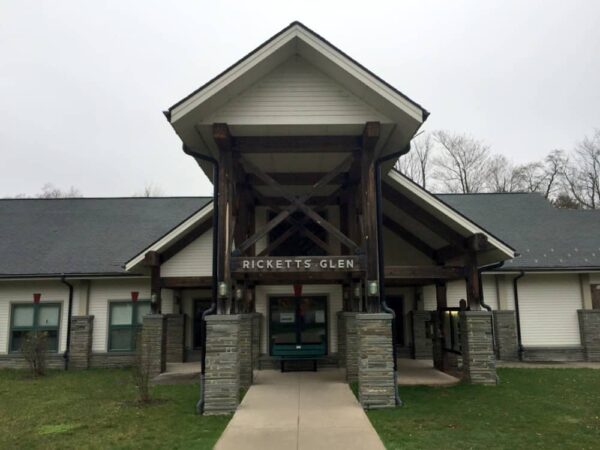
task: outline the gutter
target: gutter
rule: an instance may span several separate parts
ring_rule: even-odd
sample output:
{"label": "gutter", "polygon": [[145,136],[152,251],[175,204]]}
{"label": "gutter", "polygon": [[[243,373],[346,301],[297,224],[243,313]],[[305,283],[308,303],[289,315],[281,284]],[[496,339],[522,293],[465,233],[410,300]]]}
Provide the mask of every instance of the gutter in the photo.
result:
{"label": "gutter", "polygon": [[519,304],[518,287],[518,280],[525,276],[525,272],[520,270],[520,274],[513,278],[513,289],[515,309],[516,323],[517,332],[518,350],[518,355],[519,361],[523,361],[523,350],[521,329],[520,314]]}
{"label": "gutter", "polygon": [[206,345],[206,317],[215,313],[217,308],[217,303],[218,263],[217,265],[219,235],[220,233],[218,221],[219,171],[219,165],[216,159],[202,154],[190,148],[184,144],[183,151],[197,160],[200,159],[211,164],[213,168],[213,200],[212,223],[212,288],[212,297],[211,306],[202,313],[201,324],[202,335],[201,336],[201,364],[200,387],[199,399],[196,405],[196,414],[203,414],[205,401],[205,389]]}
{"label": "gutter", "polygon": [[500,268],[504,265],[504,261],[499,261],[501,262],[496,263],[486,266],[484,266],[478,269],[478,281],[480,288],[480,306],[490,312],[492,312],[492,308],[485,303],[484,297],[484,293],[482,279],[482,271],[494,270]]}
{"label": "gutter", "polygon": [[375,164],[376,202],[377,227],[376,231],[378,243],[378,269],[379,287],[380,303],[383,310],[392,315],[391,328],[392,326],[392,338],[393,360],[395,402],[396,406],[402,406],[402,401],[399,396],[397,385],[398,376],[397,363],[397,353],[396,316],[394,310],[388,306],[385,295],[384,251],[383,240],[383,216],[381,178],[381,164],[389,160],[396,158],[396,159],[410,151],[410,142],[404,149],[386,156],[376,159]]}
{"label": "gutter", "polygon": [[69,290],[68,299],[68,315],[67,324],[66,347],[65,352],[63,356],[64,360],[64,369],[68,371],[70,353],[71,339],[71,321],[72,317],[73,297],[73,285],[66,281],[65,275],[63,274],[60,280],[63,284],[67,286]]}

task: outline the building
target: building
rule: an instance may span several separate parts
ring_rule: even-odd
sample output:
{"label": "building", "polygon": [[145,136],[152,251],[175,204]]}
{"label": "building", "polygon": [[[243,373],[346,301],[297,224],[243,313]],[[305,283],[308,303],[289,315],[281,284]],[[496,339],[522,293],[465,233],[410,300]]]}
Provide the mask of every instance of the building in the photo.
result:
{"label": "building", "polygon": [[600,360],[600,214],[595,211],[556,210],[539,194],[432,195],[392,169],[395,160],[410,149],[409,143],[428,115],[426,110],[297,21],[164,113],[183,143],[183,151],[192,156],[216,186],[214,198],[0,200],[0,367],[18,367],[24,363],[19,351],[24,334],[35,329],[47,331],[53,366],[75,368],[124,366],[133,363],[138,330],[155,373],[164,371],[166,362],[202,361],[203,396],[198,407],[208,413],[230,412],[237,407],[240,386],[250,386],[253,369],[279,366],[281,359],[318,359],[318,364],[346,367],[348,381],[358,381],[361,402],[368,408],[395,406],[395,357],[433,358],[437,369],[454,372],[475,383],[496,383],[495,360]]}

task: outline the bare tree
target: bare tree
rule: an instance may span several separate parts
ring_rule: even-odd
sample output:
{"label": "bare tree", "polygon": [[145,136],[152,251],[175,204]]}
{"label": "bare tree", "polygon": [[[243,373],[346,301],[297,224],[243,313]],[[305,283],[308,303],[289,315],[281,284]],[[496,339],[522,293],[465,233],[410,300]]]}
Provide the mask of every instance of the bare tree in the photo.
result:
{"label": "bare tree", "polygon": [[445,131],[437,131],[432,134],[440,147],[440,154],[433,160],[434,170],[433,175],[441,183],[441,187],[450,192],[463,193],[471,193],[480,192],[485,189],[488,163],[490,157],[489,148],[486,144],[469,136]]}
{"label": "bare tree", "polygon": [[158,185],[156,185],[152,182],[146,184],[141,192],[134,193],[134,197],[159,197],[164,196],[164,190]]}
{"label": "bare tree", "polygon": [[523,184],[523,175],[520,166],[514,166],[504,155],[496,154],[490,157],[487,163],[487,173],[486,190],[490,192],[504,193],[509,192],[516,192],[522,190]]}
{"label": "bare tree", "polygon": [[430,163],[434,148],[434,141],[431,134],[427,133],[419,136],[411,142],[411,151],[407,154],[400,157],[396,163],[395,168],[403,174],[424,188],[427,188],[427,183],[430,173]]}
{"label": "bare tree", "polygon": [[570,195],[584,208],[595,209],[600,208],[600,129],[594,131],[592,137],[586,137],[576,146],[573,157],[567,163],[563,173],[566,186]]}
{"label": "bare tree", "polygon": [[76,188],[72,186],[67,190],[63,190],[55,186],[51,183],[46,183],[42,188],[42,192],[36,195],[36,197],[45,199],[62,198],[75,198],[82,197],[82,193]]}

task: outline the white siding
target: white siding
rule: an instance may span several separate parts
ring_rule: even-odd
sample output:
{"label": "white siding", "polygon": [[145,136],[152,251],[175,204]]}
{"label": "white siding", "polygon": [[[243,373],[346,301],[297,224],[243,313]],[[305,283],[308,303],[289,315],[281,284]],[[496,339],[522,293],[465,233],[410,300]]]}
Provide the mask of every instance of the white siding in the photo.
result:
{"label": "white siding", "polygon": [[600,284],[600,273],[590,273],[590,284]]}
{"label": "white siding", "polygon": [[212,229],[203,234],[167,261],[161,267],[161,276],[165,277],[184,276],[208,276],[212,274]]}
{"label": "white siding", "polygon": [[124,279],[116,280],[94,280],[91,282],[90,291],[89,314],[94,316],[93,331],[93,337],[92,352],[107,352],[108,324],[108,316],[109,312],[108,307],[109,301],[116,300],[130,300],[132,291],[139,291],[139,300],[150,300],[150,279]]}
{"label": "white siding", "polygon": [[[308,295],[325,295],[328,299],[328,343],[329,353],[337,353],[337,312],[343,310],[343,304],[342,289],[341,285],[303,285],[303,294]],[[291,295],[293,292],[293,285],[277,286],[260,285],[256,287],[255,298],[255,306],[256,312],[261,313],[263,317],[261,335],[261,352],[266,354],[268,351],[267,345],[269,320],[268,299],[270,295]]]}
{"label": "white siding", "polygon": [[204,123],[212,123],[221,122],[233,125],[250,124],[324,124],[364,123],[368,121],[390,122],[389,120],[301,57],[296,55],[279,66],[247,90],[226,104],[216,112],[203,120]]}
{"label": "white siding", "polygon": [[528,274],[518,282],[522,337],[524,346],[542,347],[561,346],[573,346],[580,345],[580,339],[577,309],[581,309],[582,301],[578,275],[564,274]]}
{"label": "white siding", "polygon": [[[24,280],[22,281],[14,281],[0,282],[0,354],[7,354],[9,349],[10,319],[11,304],[16,303],[33,303],[33,293],[41,293],[41,303],[61,303],[61,313],[59,335],[59,352],[64,352],[66,345],[66,326],[68,318],[68,288],[59,281],[46,281]],[[77,312],[78,304],[77,290],[75,287],[74,292],[73,310]],[[78,283],[74,282],[72,284],[76,285]]]}
{"label": "white siding", "polygon": [[[448,307],[458,307],[461,299],[467,299],[466,286],[466,282],[463,280],[456,280],[447,283],[447,303]],[[483,275],[483,290],[485,302],[495,310],[497,307],[497,301],[496,288],[493,276],[489,276]],[[428,285],[423,287],[423,292],[424,306],[425,310],[435,310],[437,307],[435,287],[434,285]]]}

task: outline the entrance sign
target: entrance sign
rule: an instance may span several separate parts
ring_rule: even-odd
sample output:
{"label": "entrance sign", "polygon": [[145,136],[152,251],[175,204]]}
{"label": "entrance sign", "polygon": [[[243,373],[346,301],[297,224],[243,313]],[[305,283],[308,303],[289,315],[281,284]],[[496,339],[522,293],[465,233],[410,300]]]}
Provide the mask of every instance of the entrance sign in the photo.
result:
{"label": "entrance sign", "polygon": [[363,266],[362,257],[358,256],[324,256],[322,257],[235,257],[231,258],[231,268],[232,272],[241,272],[243,273],[254,272],[341,272],[339,271],[352,272],[361,271]]}

